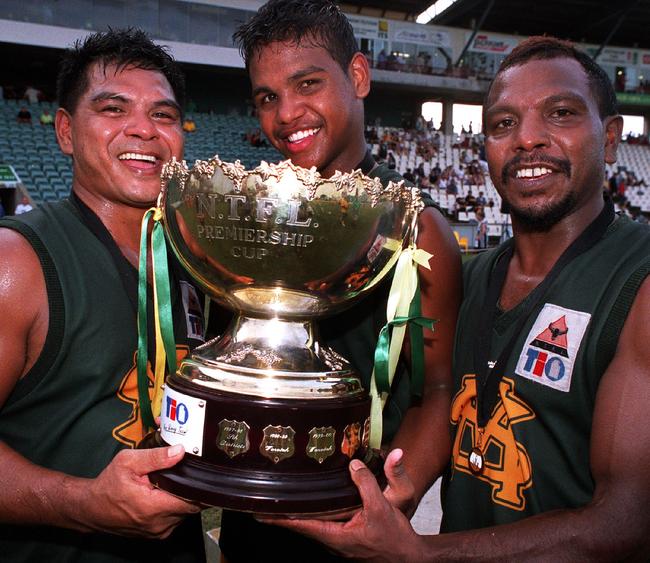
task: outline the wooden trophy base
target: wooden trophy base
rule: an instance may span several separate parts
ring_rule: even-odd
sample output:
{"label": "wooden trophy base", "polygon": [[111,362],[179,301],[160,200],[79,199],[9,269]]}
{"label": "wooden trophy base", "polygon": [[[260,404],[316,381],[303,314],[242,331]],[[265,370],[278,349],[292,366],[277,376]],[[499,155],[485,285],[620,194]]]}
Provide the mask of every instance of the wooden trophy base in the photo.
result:
{"label": "wooden trophy base", "polygon": [[[364,392],[361,396],[332,399],[269,399],[219,391],[199,386],[174,374],[166,384],[161,430],[147,436],[139,447],[152,447],[183,443],[186,449],[186,456],[176,467],[150,474],[151,481],[160,488],[185,499],[234,510],[264,514],[305,515],[334,515],[362,505],[361,500],[349,473],[348,464],[353,457],[365,461],[383,487],[385,483],[382,458],[368,448],[370,399]],[[186,438],[197,431],[197,427],[190,427],[190,421],[202,417],[201,434],[192,444]]]}

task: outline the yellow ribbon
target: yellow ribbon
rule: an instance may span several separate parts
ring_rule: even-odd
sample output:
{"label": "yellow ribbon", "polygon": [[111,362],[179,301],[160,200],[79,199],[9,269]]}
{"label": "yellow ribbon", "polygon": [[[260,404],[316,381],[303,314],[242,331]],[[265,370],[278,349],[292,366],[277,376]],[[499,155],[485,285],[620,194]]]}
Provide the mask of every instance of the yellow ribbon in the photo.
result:
{"label": "yellow ribbon", "polygon": [[[389,294],[387,306],[387,322],[389,323],[397,317],[407,317],[412,300],[418,287],[418,265],[430,269],[429,262],[433,255],[422,249],[417,248],[413,241],[406,249],[402,250],[398,259]],[[370,448],[380,449],[383,431],[382,412],[388,397],[388,393],[379,393],[376,385],[375,371],[373,370],[370,386],[371,406],[371,419]],[[394,326],[389,350],[388,373],[389,387],[392,382],[402,348],[406,329],[406,324],[399,326]]]}

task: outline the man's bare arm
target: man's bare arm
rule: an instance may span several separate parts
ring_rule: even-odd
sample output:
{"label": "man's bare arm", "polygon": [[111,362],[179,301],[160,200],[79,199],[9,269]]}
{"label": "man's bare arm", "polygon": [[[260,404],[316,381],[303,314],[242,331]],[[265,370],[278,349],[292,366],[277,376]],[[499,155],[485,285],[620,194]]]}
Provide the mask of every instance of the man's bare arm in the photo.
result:
{"label": "man's bare arm", "polygon": [[[98,531],[154,537],[166,537],[187,513],[199,511],[196,507],[154,488],[147,477],[149,472],[175,465],[183,456],[182,448],[163,448],[139,451],[127,450],[120,452],[103,472],[95,479],[84,479],[70,476],[35,465],[5,444],[0,443],[0,487],[3,491],[0,500],[0,521],[15,524],[43,524],[85,531]],[[0,264],[0,354],[4,361],[0,378],[0,405],[4,403],[20,378],[28,372],[41,352],[48,327],[48,310],[47,291],[39,260],[32,248],[22,236],[8,229],[0,229],[0,246],[4,251]],[[43,423],[35,417],[34,424]]]}
{"label": "man's bare arm", "polygon": [[3,255],[0,264],[0,307],[2,311],[0,318],[0,357],[4,358],[0,381],[0,405],[3,404],[19,379],[32,367],[41,351],[46,337],[49,319],[49,313],[45,283],[39,260],[32,248],[22,236],[10,229],[0,229],[0,245]]}

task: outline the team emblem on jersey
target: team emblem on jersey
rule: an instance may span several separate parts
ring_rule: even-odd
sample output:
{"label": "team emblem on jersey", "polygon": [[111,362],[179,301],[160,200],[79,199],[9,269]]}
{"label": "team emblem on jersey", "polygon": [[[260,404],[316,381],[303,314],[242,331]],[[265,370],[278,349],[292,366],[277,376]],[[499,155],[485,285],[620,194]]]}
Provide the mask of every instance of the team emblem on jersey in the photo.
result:
{"label": "team emblem on jersey", "polygon": [[536,416],[532,409],[516,392],[514,379],[503,377],[499,384],[499,399],[483,432],[481,449],[476,448],[478,431],[476,394],[477,390],[476,377],[472,374],[467,374],[462,378],[461,387],[453,399],[451,410],[451,423],[457,427],[452,453],[453,469],[470,475],[490,486],[492,503],[519,511],[525,510],[526,504],[525,491],[532,486],[533,480],[531,461],[525,445],[517,441],[513,426],[533,420]]}
{"label": "team emblem on jersey", "polygon": [[[135,352],[133,358],[133,364],[122,380],[117,393],[118,398],[122,401],[130,405],[132,409],[129,418],[113,429],[112,435],[119,442],[131,448],[135,448],[145,435],[145,429],[142,421],[139,400],[137,368],[137,352]],[[150,399],[153,395],[154,377],[153,369],[150,362],[147,362],[147,372],[148,384]],[[176,352],[177,364],[189,354],[189,347],[182,345],[177,345]]]}
{"label": "team emblem on jersey", "polygon": [[549,387],[565,392],[569,392],[576,357],[591,317],[590,314],[561,307],[547,303],[538,316],[526,339],[526,343],[519,357],[515,373],[523,377]]}

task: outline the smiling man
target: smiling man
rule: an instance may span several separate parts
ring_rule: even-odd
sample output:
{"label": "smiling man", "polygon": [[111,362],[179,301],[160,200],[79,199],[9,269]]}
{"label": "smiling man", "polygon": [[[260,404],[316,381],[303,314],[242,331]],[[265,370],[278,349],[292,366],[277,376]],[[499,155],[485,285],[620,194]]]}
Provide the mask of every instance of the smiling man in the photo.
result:
{"label": "smiling man", "polygon": [[323,176],[328,177],[338,170],[348,171],[361,162],[367,150],[364,134],[363,101],[370,91],[370,75],[366,57],[357,50],[353,36],[331,53],[322,38],[306,33],[300,41],[290,39],[272,41],[263,46],[242,46],[249,50],[247,62],[252,85],[253,97],[262,129],[272,144],[295,164],[307,168],[315,165]]}
{"label": "smiling man", "polygon": [[538,36],[524,41],[504,60],[490,88],[485,103],[486,152],[492,180],[511,211],[514,239],[470,261],[464,272],[464,298],[459,316],[454,355],[455,394],[450,417],[454,434],[451,465],[443,483],[443,521],[440,536],[418,536],[406,519],[383,498],[370,472],[359,462],[352,462],[351,472],[364,500],[364,510],[345,524],[310,521],[284,523],[322,541],[345,556],[375,561],[646,561],[649,550],[650,454],[650,426],[646,423],[650,381],[649,317],[650,313],[650,229],[615,214],[611,202],[602,197],[605,163],[614,163],[622,126],[610,80],[590,57],[560,40]]}
{"label": "smiling man", "polygon": [[[184,78],[173,59],[138,30],[92,34],[64,54],[58,81],[59,110],[56,115],[56,135],[62,151],[73,159],[73,177],[71,198],[40,206],[34,211],[0,223],[3,258],[0,262],[0,352],[3,367],[0,379],[0,482],[3,492],[0,502],[0,553],[9,561],[198,561],[204,558],[198,508],[151,486],[148,473],[175,465],[183,456],[182,448],[133,449],[146,432],[141,418],[135,365],[138,336],[136,320],[140,220],[159,195],[161,165],[172,157],[182,158],[181,107],[184,95]],[[192,287],[172,268],[175,286],[174,321],[179,356],[204,337],[189,328]]]}
{"label": "smiling man", "polygon": [[[364,136],[364,100],[370,89],[370,72],[366,58],[358,49],[350,23],[337,6],[328,0],[271,0],[234,34],[249,70],[254,100],[262,129],[269,140],[286,158],[305,168],[315,167],[323,177],[331,177],[336,171],[349,172],[358,168],[369,176],[379,178],[384,185],[403,179],[385,164],[376,163],[368,150]],[[419,499],[441,472],[449,458],[450,446],[447,422],[451,393],[451,351],[460,296],[460,263],[458,246],[444,217],[430,203],[420,215],[418,245],[434,255],[430,262],[431,269],[419,268],[423,315],[437,320],[434,333],[425,334],[425,381],[421,400],[410,402],[409,370],[405,362],[401,362],[393,386],[393,394],[384,411],[384,442],[405,450],[404,464],[392,457],[386,469],[390,485],[386,492],[387,498],[407,514],[412,514]],[[228,561],[328,561],[337,558],[322,547],[279,528],[261,524],[244,514],[226,513],[223,518],[220,545]],[[367,390],[374,364],[374,353],[379,332],[386,321],[386,304],[390,283],[389,279],[369,296],[350,309],[320,324],[322,339],[348,359],[359,373]],[[340,228],[355,228],[355,211],[353,203],[341,201],[338,210]],[[413,484],[406,489],[399,487],[407,472]]]}

